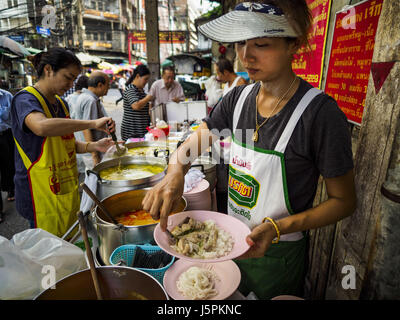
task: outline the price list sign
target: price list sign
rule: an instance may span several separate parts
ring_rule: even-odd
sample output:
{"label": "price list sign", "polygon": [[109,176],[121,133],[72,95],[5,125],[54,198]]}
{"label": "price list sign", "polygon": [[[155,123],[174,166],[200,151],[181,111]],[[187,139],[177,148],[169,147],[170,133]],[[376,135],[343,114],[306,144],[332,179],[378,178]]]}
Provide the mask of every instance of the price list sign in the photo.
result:
{"label": "price list sign", "polygon": [[292,63],[293,70],[297,75],[305,80],[315,87],[320,89],[325,51],[327,31],[327,27],[329,19],[331,4],[331,0],[307,0],[307,3],[312,13],[313,19],[313,25],[310,32],[309,37],[310,48],[308,50],[304,47],[300,49]]}
{"label": "price list sign", "polygon": [[361,124],[370,73],[376,33],[379,19],[381,13],[383,0],[369,0],[360,3],[343,11],[337,12],[336,17],[330,57],[325,87],[325,92],[334,98],[351,123],[360,125]]}

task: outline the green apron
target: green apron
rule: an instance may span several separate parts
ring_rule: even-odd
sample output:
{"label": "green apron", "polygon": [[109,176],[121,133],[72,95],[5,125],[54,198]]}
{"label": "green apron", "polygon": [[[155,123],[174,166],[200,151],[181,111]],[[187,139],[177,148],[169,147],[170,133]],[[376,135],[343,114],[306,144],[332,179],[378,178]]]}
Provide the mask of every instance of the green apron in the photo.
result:
{"label": "green apron", "polygon": [[[265,217],[269,217],[277,221],[293,214],[289,200],[284,157],[286,147],[301,116],[314,97],[322,92],[313,88],[306,93],[297,106],[287,124],[274,150],[266,150],[254,146],[246,131],[245,144],[234,137],[242,134],[237,128],[237,124],[244,106],[244,102],[254,85],[249,85],[242,92],[236,105],[233,117],[233,133],[230,155],[228,189],[228,214],[232,215],[245,223],[252,229],[261,223]],[[303,285],[305,270],[305,262],[307,251],[307,238],[301,231],[289,234],[281,235],[279,244],[271,244],[264,257],[241,260],[235,260],[242,272],[242,279],[239,291],[246,295],[252,290],[261,299],[269,299],[275,296],[284,294],[297,295],[301,294]]]}

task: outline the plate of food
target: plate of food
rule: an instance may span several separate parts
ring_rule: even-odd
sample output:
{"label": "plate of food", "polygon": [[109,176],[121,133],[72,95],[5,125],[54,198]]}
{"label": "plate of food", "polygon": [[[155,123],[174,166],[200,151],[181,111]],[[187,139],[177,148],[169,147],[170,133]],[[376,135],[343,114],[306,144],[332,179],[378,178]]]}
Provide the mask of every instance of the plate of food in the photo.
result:
{"label": "plate of food", "polygon": [[175,300],[222,300],[227,298],[232,295],[239,285],[241,278],[240,268],[231,260],[215,263],[211,263],[193,262],[180,259],[173,264],[166,272],[164,276],[163,283],[165,289],[171,298]]}
{"label": "plate of food", "polygon": [[205,263],[218,262],[234,259],[245,253],[250,247],[246,241],[246,238],[251,232],[248,226],[238,219],[226,214],[210,211],[195,210],[177,213],[168,217],[168,232],[163,232],[158,224],[154,231],[154,239],[158,246],[171,255],[183,259],[194,262],[201,262]]}

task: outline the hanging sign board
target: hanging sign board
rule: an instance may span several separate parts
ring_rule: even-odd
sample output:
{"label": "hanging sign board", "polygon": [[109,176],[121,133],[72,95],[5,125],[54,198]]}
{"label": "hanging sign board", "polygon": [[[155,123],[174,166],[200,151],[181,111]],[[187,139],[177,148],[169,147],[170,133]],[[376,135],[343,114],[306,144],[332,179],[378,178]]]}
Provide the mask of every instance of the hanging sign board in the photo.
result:
{"label": "hanging sign board", "polygon": [[41,26],[36,26],[36,30],[37,34],[46,35],[44,36],[49,36],[51,35],[50,30],[51,29],[40,27]]}
{"label": "hanging sign board", "polygon": [[292,66],[293,70],[297,75],[305,80],[315,87],[320,89],[325,53],[326,41],[328,25],[331,7],[331,0],[307,0],[307,3],[312,13],[313,19],[313,25],[309,37],[310,49],[301,48],[293,61]]}
{"label": "hanging sign board", "polygon": [[343,112],[345,113],[349,121],[357,125],[361,124],[370,73],[376,33],[379,19],[381,13],[383,0],[368,0],[336,13],[333,38],[325,88],[325,92],[334,98]]}
{"label": "hanging sign board", "polygon": [[[159,31],[159,42],[162,43],[185,43],[186,41],[186,31]],[[132,31],[128,36],[131,40],[132,43],[146,43],[146,31]]]}

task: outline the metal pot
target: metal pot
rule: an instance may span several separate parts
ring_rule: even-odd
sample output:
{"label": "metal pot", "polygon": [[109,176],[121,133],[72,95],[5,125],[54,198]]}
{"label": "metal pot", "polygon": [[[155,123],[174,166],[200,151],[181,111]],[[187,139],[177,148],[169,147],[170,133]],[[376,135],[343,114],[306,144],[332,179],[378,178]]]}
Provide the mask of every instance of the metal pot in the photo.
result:
{"label": "metal pot", "polygon": [[[97,228],[99,250],[100,256],[104,263],[109,265],[109,258],[113,251],[118,247],[125,244],[143,244],[154,242],[153,235],[157,223],[140,226],[126,226],[124,231],[119,230],[115,225],[111,223],[101,210],[96,207],[95,206],[92,217]],[[111,196],[101,201],[111,215],[114,217],[130,211],[142,209],[142,201],[149,189],[145,190],[133,190],[120,193]],[[180,202],[176,208],[174,208],[173,213],[185,211],[186,205],[186,200],[182,197]]]}
{"label": "metal pot", "polygon": [[169,144],[166,139],[166,141],[147,141],[133,142],[125,144],[125,146],[128,150],[128,153],[134,149],[138,148],[148,147],[154,150],[149,150],[148,154],[144,155],[138,155],[130,154],[130,156],[138,156],[149,157],[147,156],[154,157],[161,157],[165,158],[168,163],[170,153],[170,149],[171,151],[176,149],[176,144]]}
{"label": "metal pot", "polygon": [[150,109],[150,116],[151,122],[154,126],[156,124],[156,120],[158,119],[167,121],[166,116],[167,114],[166,109],[166,105],[164,104],[160,104],[157,106],[155,106]]}
{"label": "metal pot", "polygon": [[209,182],[210,186],[210,191],[213,191],[216,185],[217,180],[216,167],[217,161],[210,156],[208,155],[203,155],[196,159],[191,166],[191,168],[197,169],[202,171],[205,175],[205,179]]}
{"label": "metal pot", "polygon": [[[138,294],[149,300],[168,300],[168,296],[166,292],[156,279],[143,271],[126,267],[106,266],[96,268],[103,299],[110,300],[114,299],[119,300],[138,300]],[[72,274],[60,280],[56,284],[55,289],[47,289],[35,298],[35,300],[97,300],[90,269],[86,269]]]}
{"label": "metal pot", "polygon": [[[96,195],[101,200],[118,193],[130,190],[141,189],[153,186],[159,182],[165,175],[167,167],[167,162],[164,158],[150,157],[126,156],[109,160],[100,163],[93,168],[93,170],[88,170],[88,173],[93,173],[98,177],[97,190]],[[158,174],[149,177],[130,180],[120,180],[118,181],[102,179],[100,176],[100,172],[105,169],[122,165],[128,165],[131,164],[154,165],[164,166],[164,171]]]}

